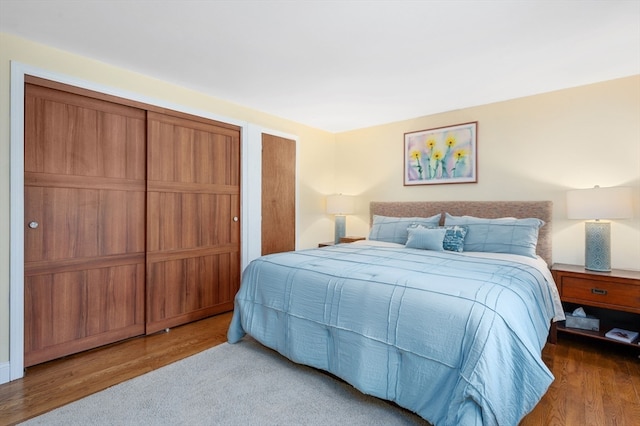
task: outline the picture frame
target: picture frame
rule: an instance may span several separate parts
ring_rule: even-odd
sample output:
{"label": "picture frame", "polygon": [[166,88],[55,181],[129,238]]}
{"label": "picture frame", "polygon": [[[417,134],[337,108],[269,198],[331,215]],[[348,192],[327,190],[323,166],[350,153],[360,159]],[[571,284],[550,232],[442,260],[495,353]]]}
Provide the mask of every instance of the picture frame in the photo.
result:
{"label": "picture frame", "polygon": [[404,133],[404,186],[464,183],[477,183],[477,137],[478,121],[406,133]]}

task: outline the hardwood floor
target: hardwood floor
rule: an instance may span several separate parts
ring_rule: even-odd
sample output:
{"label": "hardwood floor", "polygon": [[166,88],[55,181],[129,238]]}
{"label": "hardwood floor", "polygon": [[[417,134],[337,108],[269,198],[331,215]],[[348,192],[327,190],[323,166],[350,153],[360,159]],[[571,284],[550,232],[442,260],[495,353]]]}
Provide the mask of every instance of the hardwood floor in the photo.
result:
{"label": "hardwood floor", "polygon": [[[116,384],[189,356],[224,342],[231,314],[226,313],[149,336],[136,338],[28,368],[24,378],[0,386],[0,425],[15,424]],[[556,378],[547,393],[531,413],[521,422],[521,426],[562,425],[635,425],[640,417],[640,360],[637,356],[640,351],[616,345],[581,340],[573,336],[561,335],[557,345],[547,344],[543,351],[544,362],[549,366]]]}

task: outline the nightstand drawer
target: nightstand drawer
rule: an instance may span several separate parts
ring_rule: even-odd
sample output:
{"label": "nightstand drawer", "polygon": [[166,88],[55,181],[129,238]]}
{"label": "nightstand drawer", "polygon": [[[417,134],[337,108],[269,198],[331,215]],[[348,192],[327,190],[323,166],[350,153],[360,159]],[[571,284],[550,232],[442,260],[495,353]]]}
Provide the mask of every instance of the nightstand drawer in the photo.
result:
{"label": "nightstand drawer", "polygon": [[560,285],[560,292],[563,300],[569,300],[578,303],[581,301],[594,303],[603,306],[607,305],[636,310],[640,310],[640,286],[630,284],[612,283],[605,281],[565,276],[563,276]]}

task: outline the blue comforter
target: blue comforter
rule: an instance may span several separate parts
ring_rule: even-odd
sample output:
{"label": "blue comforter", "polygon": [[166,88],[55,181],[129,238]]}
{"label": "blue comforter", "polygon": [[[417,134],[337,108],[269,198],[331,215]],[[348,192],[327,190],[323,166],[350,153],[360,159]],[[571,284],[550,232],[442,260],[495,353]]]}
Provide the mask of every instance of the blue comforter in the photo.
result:
{"label": "blue comforter", "polygon": [[471,253],[435,252],[415,249],[369,246],[365,244],[341,244],[331,247],[268,255],[253,261],[244,272],[241,287],[235,298],[235,309],[228,334],[229,343],[236,343],[246,333],[295,362],[325,370],[343,379],[364,393],[392,401],[418,414],[435,425],[515,425],[537,404],[554,378],[539,356],[547,338],[551,319],[561,319],[562,313],[555,285],[543,260],[517,256],[481,256]]}

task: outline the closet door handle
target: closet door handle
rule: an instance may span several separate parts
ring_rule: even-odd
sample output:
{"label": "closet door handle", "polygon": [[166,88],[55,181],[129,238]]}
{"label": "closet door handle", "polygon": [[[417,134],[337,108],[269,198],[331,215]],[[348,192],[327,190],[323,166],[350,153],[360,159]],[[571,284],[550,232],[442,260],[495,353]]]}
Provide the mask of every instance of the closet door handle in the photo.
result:
{"label": "closet door handle", "polygon": [[234,222],[238,222],[239,218],[236,216],[234,216],[233,219]]}
{"label": "closet door handle", "polygon": [[31,229],[35,229],[39,227],[39,223],[36,221],[31,221],[30,223],[29,221],[28,227]]}

